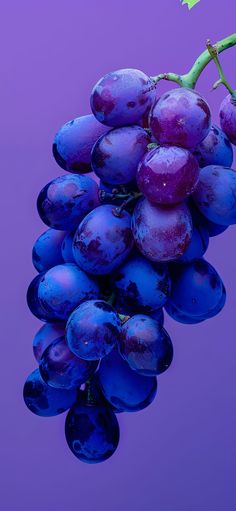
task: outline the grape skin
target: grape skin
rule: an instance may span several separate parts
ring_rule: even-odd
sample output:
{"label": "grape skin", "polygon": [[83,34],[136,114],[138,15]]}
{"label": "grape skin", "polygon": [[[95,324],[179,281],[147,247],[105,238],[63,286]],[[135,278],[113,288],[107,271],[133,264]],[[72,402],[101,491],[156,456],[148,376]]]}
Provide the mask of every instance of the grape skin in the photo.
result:
{"label": "grape skin", "polygon": [[207,227],[204,225],[199,225],[193,227],[192,237],[188,246],[186,250],[182,256],[175,261],[181,263],[187,263],[195,260],[202,257],[205,253],[208,247],[209,243],[209,233]]}
{"label": "grape skin", "polygon": [[61,248],[66,232],[53,229],[49,229],[41,234],[38,238],[34,244],[32,252],[32,260],[34,266],[38,272],[46,271],[54,266],[63,262],[63,260],[61,252]]}
{"label": "grape skin", "polygon": [[173,303],[169,301],[165,306],[165,309],[169,316],[171,316],[174,320],[184,324],[196,324],[204,321],[216,316],[220,313],[224,306],[226,301],[226,290],[223,284],[222,295],[217,305],[212,309],[205,312],[205,314],[196,316],[194,315],[186,314],[178,309]]}
{"label": "grape skin", "polygon": [[65,333],[65,323],[55,323],[53,324],[49,323],[45,323],[39,330],[36,334],[33,340],[33,352],[36,360],[39,362],[43,353],[46,349],[53,341],[59,337],[63,336]]}
{"label": "grape skin", "polygon": [[109,73],[102,77],[95,85],[92,91],[90,102],[92,110],[97,120],[106,125],[113,127],[119,127],[134,124],[139,124],[149,111],[154,101],[156,94],[153,80],[140,70],[134,69],[121,69]]}
{"label": "grape skin", "polygon": [[210,130],[208,134],[204,140],[196,147],[193,153],[198,160],[200,167],[204,167],[208,165],[222,165],[227,167],[231,167],[233,160],[233,150],[229,139],[225,133],[216,125],[212,125]]}
{"label": "grape skin", "polygon": [[166,208],[152,204],[145,199],[141,198],[135,208],[132,219],[132,230],[135,242],[141,253],[148,259],[155,262],[164,262],[173,260],[183,255],[190,241],[192,234],[192,221],[190,211],[185,203],[177,205],[171,208]]}
{"label": "grape skin", "polygon": [[199,93],[191,89],[182,87],[171,90],[164,94],[158,99],[151,112],[150,117],[150,125],[153,135],[160,144],[168,144],[180,146],[188,149],[192,149],[202,141],[207,135],[211,126],[211,115],[209,106]]}
{"label": "grape skin", "polygon": [[222,102],[220,106],[219,117],[220,115],[220,122],[222,130],[225,132],[231,142],[235,145],[236,145],[236,106],[233,104],[231,94],[228,94]]}
{"label": "grape skin", "polygon": [[41,272],[40,274],[35,277],[34,278],[31,282],[28,288],[27,293],[27,304],[32,314],[42,321],[50,321],[54,322],[55,318],[53,314],[46,310],[44,308],[39,299],[38,295],[38,291],[41,280],[44,278],[45,272]]}
{"label": "grape skin", "polygon": [[37,206],[39,215],[43,222],[50,227],[60,230],[71,230],[77,227],[79,223],[85,215],[99,204],[98,191],[98,185],[94,180],[87,176],[83,176],[72,174],[70,175],[64,175],[57,178],[48,183],[41,191],[37,200]]}
{"label": "grape skin", "polygon": [[70,263],[74,263],[73,251],[72,249],[74,236],[75,234],[75,230],[72,231],[66,234],[66,236],[65,236],[61,246],[61,251],[63,262]]}
{"label": "grape skin", "polygon": [[97,119],[91,114],[79,117],[64,124],[56,134],[53,143],[53,154],[56,161],[60,167],[69,172],[81,173],[83,174],[91,171],[91,151],[93,146],[99,137],[106,133],[109,129],[97,121]]}
{"label": "grape skin", "polygon": [[98,140],[93,148],[91,158],[93,170],[100,179],[109,184],[116,185],[120,185],[128,183],[135,179],[139,162],[147,150],[147,147],[150,141],[150,137],[144,129],[139,126],[129,126],[111,130],[109,133],[103,136]]}
{"label": "grape skin", "polygon": [[133,239],[131,229],[131,217],[124,209],[121,214],[117,216],[112,205],[101,205],[86,216],[79,226],[74,237],[73,250],[74,259],[79,266],[85,271],[92,274],[107,274],[111,272],[123,262],[129,254],[133,246]]}

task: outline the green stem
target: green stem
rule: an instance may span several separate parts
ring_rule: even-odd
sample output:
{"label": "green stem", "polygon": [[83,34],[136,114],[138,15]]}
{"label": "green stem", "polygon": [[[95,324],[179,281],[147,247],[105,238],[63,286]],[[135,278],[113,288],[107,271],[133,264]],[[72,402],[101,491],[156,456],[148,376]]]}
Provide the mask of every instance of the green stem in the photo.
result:
{"label": "green stem", "polygon": [[231,95],[232,97],[233,102],[235,102],[236,100],[236,91],[231,87],[226,78],[224,73],[220,62],[218,56],[218,52],[217,47],[211,44],[209,39],[207,42],[207,47],[208,51],[212,58],[212,59],[216,65],[219,75],[219,79],[215,82],[213,86],[213,90],[215,90],[220,84],[224,85]]}
{"label": "green stem", "polygon": [[[207,49],[199,56],[188,73],[181,75],[174,73],[168,73],[160,74],[152,78],[154,81],[156,83],[162,79],[171,81],[176,83],[183,87],[186,87],[194,89],[199,78],[201,74],[205,68],[213,58]],[[214,45],[217,50],[218,54],[235,45],[236,45],[236,32],[218,42]]]}

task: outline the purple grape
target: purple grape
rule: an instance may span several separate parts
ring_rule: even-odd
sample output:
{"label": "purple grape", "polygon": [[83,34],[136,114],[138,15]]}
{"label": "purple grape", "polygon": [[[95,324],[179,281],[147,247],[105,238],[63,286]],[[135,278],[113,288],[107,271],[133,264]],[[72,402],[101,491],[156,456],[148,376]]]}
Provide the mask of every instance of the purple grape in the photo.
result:
{"label": "purple grape", "polygon": [[92,110],[96,118],[102,123],[108,126],[117,127],[133,124],[139,124],[150,110],[156,96],[155,87],[153,80],[140,70],[134,69],[121,69],[110,73],[102,77],[93,88],[90,101]]}
{"label": "purple grape", "polygon": [[34,244],[32,254],[32,258],[33,264],[37,271],[41,272],[49,269],[58,264],[62,263],[63,261],[61,250],[62,243],[65,237],[66,232],[53,229],[49,229],[42,234],[41,234]]}
{"label": "purple grape", "polygon": [[122,356],[128,363],[131,368],[140,374],[147,376],[154,376],[163,373],[171,364],[173,357],[173,348],[171,340],[167,332],[160,325],[156,320],[145,315],[136,315],[126,321],[122,327],[119,344],[120,352]]}
{"label": "purple grape", "polygon": [[75,262],[74,259],[72,247],[73,245],[73,241],[75,233],[75,230],[74,230],[70,232],[65,236],[61,246],[61,251],[62,257],[64,262],[69,263],[73,263]]}
{"label": "purple grape", "polygon": [[216,236],[224,232],[228,227],[229,226],[225,226],[217,224],[207,219],[200,211],[197,207],[192,197],[191,197],[188,202],[188,206],[189,206],[193,221],[193,223],[194,227],[199,228],[203,228],[207,229],[209,236],[212,237]]}
{"label": "purple grape", "polygon": [[176,88],[165,93],[158,99],[151,112],[150,123],[151,130],[157,141],[161,144],[169,144],[180,146],[188,149],[192,149],[202,141],[207,135],[211,126],[211,113],[208,105],[201,95],[192,89],[184,88]]}
{"label": "purple grape", "polygon": [[83,303],[77,308],[74,311],[69,318],[66,328],[66,338],[69,349],[78,357],[87,360],[97,360],[103,357],[109,353],[117,342],[119,336],[121,325],[119,317],[111,305],[104,301],[100,300],[91,300]]}
{"label": "purple grape", "polygon": [[228,94],[222,102],[220,108],[219,114],[221,127],[222,129],[228,137],[231,142],[235,145],[236,145],[236,106],[233,101],[232,98],[231,94]]}
{"label": "purple grape", "polygon": [[217,224],[205,218],[205,225],[208,231],[210,237],[213,237],[222,234],[227,228],[228,230],[228,226],[222,225]]}
{"label": "purple grape", "polygon": [[70,389],[80,387],[80,385],[84,383],[93,375],[96,370],[98,365],[98,361],[88,361],[80,359],[69,350],[64,337],[59,337],[52,342],[45,350],[41,358],[39,367],[41,376],[47,385],[56,388]]}
{"label": "purple grape", "polygon": [[47,311],[48,315],[58,320],[67,320],[72,311],[81,303],[86,300],[96,298],[99,296],[99,289],[98,284],[79,268],[76,264],[70,263],[65,263],[48,270],[40,281],[38,289],[38,296],[41,306]]}
{"label": "purple grape", "polygon": [[147,147],[150,141],[150,137],[144,129],[139,126],[128,126],[126,127],[118,128],[110,131],[109,133],[101,137],[96,143],[92,151],[91,159],[92,163],[92,167],[97,176],[105,182],[114,185],[125,184],[130,182],[135,179],[139,162],[147,150]]}
{"label": "purple grape", "polygon": [[46,349],[53,341],[59,337],[63,336],[65,333],[65,323],[53,323],[55,324],[45,323],[36,334],[33,340],[33,350],[35,358],[39,362],[43,353]]}
{"label": "purple grape", "polygon": [[49,386],[43,381],[38,368],[30,374],[25,383],[23,393],[25,403],[31,412],[37,415],[46,417],[55,416],[62,413],[71,407],[76,402],[76,390],[74,389],[66,390],[68,389],[57,389]]}
{"label": "purple grape", "polygon": [[192,236],[189,244],[186,250],[182,256],[178,258],[176,262],[181,263],[187,263],[202,257],[205,253],[208,247],[209,243],[209,235],[207,227],[203,224],[204,225],[194,226],[193,229]]}
{"label": "purple grape", "polygon": [[53,154],[59,166],[70,172],[81,173],[83,174],[91,171],[91,151],[94,144],[98,138],[107,132],[109,128],[106,127],[97,121],[97,119],[91,114],[89,115],[81,116],[64,124],[56,134],[53,144]]}
{"label": "purple grape", "polygon": [[77,264],[85,271],[92,274],[106,274],[111,272],[123,262],[131,251],[133,244],[133,239],[131,229],[131,218],[129,214],[123,210],[118,217],[116,211],[112,205],[102,205],[94,210],[86,216],[79,226],[74,237],[73,252],[74,258]]}
{"label": "purple grape", "polygon": [[30,284],[27,291],[27,304],[32,314],[42,321],[46,321],[53,322],[55,321],[55,318],[53,314],[46,310],[45,310],[40,301],[38,296],[38,292],[39,286],[41,282],[45,275],[45,272],[42,272],[34,278]]}
{"label": "purple grape", "polygon": [[137,183],[140,190],[150,202],[158,203],[164,205],[170,205],[178,203],[184,200],[188,195],[192,194],[196,186],[199,176],[199,166],[196,158],[186,149],[180,147],[170,146],[161,146],[153,149],[144,156],[138,168],[137,177]]}
{"label": "purple grape", "polygon": [[107,401],[119,411],[134,412],[144,409],[151,404],[155,397],[157,389],[157,382],[156,377],[146,376],[137,373],[136,371],[132,370],[128,364],[114,348],[111,353],[102,359],[98,372],[98,375],[102,391]]}
{"label": "purple grape", "polygon": [[204,167],[208,165],[222,165],[228,167],[232,166],[233,158],[233,150],[230,142],[226,134],[216,125],[212,125],[210,130],[208,134],[204,140],[197,146],[193,152],[198,160],[200,167]]}
{"label": "purple grape", "polygon": [[37,206],[39,215],[44,223],[55,229],[62,230],[72,230],[77,227],[79,223],[86,214],[99,204],[98,191],[98,185],[94,180],[87,176],[82,176],[74,174],[69,175],[64,175],[57,178],[48,183],[41,191],[38,197]]}
{"label": "purple grape", "polygon": [[194,200],[201,213],[209,220],[215,223],[226,226],[236,223],[236,171],[230,168],[210,165],[201,169],[199,181],[196,189],[193,195]]}
{"label": "purple grape", "polygon": [[190,212],[185,203],[170,208],[166,208],[155,205],[142,198],[139,201],[135,208],[132,219],[132,229],[135,242],[141,253],[148,259],[155,262],[161,262],[170,261],[182,256],[189,244],[192,234],[192,221]]}
{"label": "purple grape", "polygon": [[121,266],[113,276],[113,280],[115,288],[115,293],[120,305],[127,309],[128,311],[148,313],[163,306],[167,299],[170,292],[171,284],[168,271],[167,266],[153,263],[144,258],[141,254],[135,253]]}

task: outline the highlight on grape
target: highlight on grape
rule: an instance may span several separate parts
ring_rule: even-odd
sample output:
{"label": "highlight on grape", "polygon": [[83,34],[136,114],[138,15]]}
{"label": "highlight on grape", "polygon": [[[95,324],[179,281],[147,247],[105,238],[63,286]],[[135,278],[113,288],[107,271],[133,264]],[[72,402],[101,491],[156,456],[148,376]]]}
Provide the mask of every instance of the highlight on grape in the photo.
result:
{"label": "highlight on grape", "polygon": [[[33,264],[38,273],[28,287],[27,299],[30,311],[44,323],[33,339],[33,351],[38,367],[28,377],[24,386],[24,400],[30,411],[41,416],[53,416],[69,410],[65,422],[65,437],[71,451],[80,460],[89,463],[97,463],[108,459],[115,451],[119,442],[118,413],[140,411],[151,404],[157,392],[157,377],[170,367],[174,353],[171,339],[164,326],[163,310],[175,320],[184,324],[200,323],[219,314],[225,304],[226,291],[220,275],[204,257],[211,237],[219,235],[236,222],[236,172],[231,166],[233,162],[232,144],[236,145],[236,93],[226,79],[219,60],[219,53],[236,44],[236,33],[213,45],[207,40],[207,47],[186,75],[168,73],[150,77],[137,69],[122,69],[108,73],[95,84],[91,94],[91,113],[68,122],[57,132],[53,144],[53,154],[58,165],[67,172],[48,183],[40,191],[37,202],[38,214],[48,229],[35,241],[32,254]],[[220,106],[219,125],[213,124],[209,104],[195,88],[199,75],[212,59],[216,65],[220,76],[213,89],[222,84],[227,88],[227,95]],[[159,96],[157,83],[162,79],[176,83],[170,90]]]}

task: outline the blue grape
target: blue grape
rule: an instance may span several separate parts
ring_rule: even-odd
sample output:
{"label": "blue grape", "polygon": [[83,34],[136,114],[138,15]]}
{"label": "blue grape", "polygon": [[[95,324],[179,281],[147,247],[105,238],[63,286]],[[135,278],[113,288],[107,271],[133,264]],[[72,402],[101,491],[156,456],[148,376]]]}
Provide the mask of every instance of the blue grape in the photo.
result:
{"label": "blue grape", "polygon": [[196,324],[202,322],[215,316],[219,314],[223,308],[225,304],[226,298],[226,291],[224,286],[223,285],[222,294],[222,295],[218,303],[215,308],[209,310],[204,314],[200,316],[196,316],[188,314],[186,314],[178,309],[173,303],[169,302],[167,303],[165,307],[167,312],[174,320],[184,324]]}
{"label": "blue grape", "polygon": [[233,160],[233,150],[230,142],[226,134],[216,125],[212,125],[210,130],[208,134],[204,140],[194,149],[193,153],[198,160],[200,167],[204,167],[210,165],[222,165],[227,167],[231,167]]}
{"label": "blue grape", "polygon": [[73,174],[69,175],[64,175],[57,178],[48,183],[41,191],[37,200],[37,206],[39,215],[43,222],[50,227],[60,230],[72,230],[77,227],[79,223],[86,214],[99,204],[98,191],[98,185],[94,180],[87,176]]}
{"label": "blue grape", "polygon": [[228,94],[221,103],[220,108],[219,114],[220,118],[220,122],[222,130],[226,133],[232,143],[232,144],[236,145],[236,107],[231,94]]}
{"label": "blue grape", "polygon": [[205,253],[208,247],[209,243],[209,234],[208,230],[205,225],[199,225],[193,227],[192,237],[188,246],[186,250],[183,255],[179,258],[177,260],[178,263],[187,263],[202,257]]}
{"label": "blue grape", "polygon": [[165,307],[168,313],[168,304],[172,305],[183,314],[192,316],[197,318],[203,316],[207,318],[210,313],[216,311],[221,299],[224,287],[221,279],[216,271],[208,262],[203,259],[198,259],[191,263],[184,265],[175,265],[171,272],[172,282],[171,295]]}
{"label": "blue grape", "polygon": [[163,306],[167,299],[170,292],[170,285],[171,285],[167,267],[168,266],[150,262],[141,255],[134,253],[129,258],[116,272],[113,276],[113,280],[115,288],[115,292],[120,305],[126,307],[128,311],[140,312],[144,312],[148,313]]}
{"label": "blue grape", "polygon": [[210,237],[213,237],[222,234],[227,228],[228,230],[228,226],[224,225],[220,225],[213,222],[205,218],[205,225],[208,231]]}
{"label": "blue grape", "polygon": [[74,230],[70,232],[65,236],[61,246],[61,251],[62,257],[64,262],[69,263],[74,263],[73,250],[72,250],[74,235],[75,235],[75,231]]}
{"label": "blue grape", "polygon": [[53,142],[53,154],[58,165],[69,172],[81,173],[83,174],[91,171],[91,151],[94,144],[98,138],[107,132],[109,128],[106,127],[97,121],[97,119],[91,114],[89,115],[81,116],[64,124],[57,133]]}
{"label": "blue grape", "polygon": [[193,195],[194,200],[201,213],[209,220],[218,224],[227,226],[236,223],[236,207],[235,203],[236,185],[236,171],[232,169],[225,167],[211,165],[201,169],[199,181],[196,189]]}
{"label": "blue grape", "polygon": [[107,401],[119,411],[134,412],[141,410],[149,406],[155,397],[157,389],[157,382],[156,377],[149,377],[141,375],[131,369],[128,364],[114,348],[111,353],[102,359],[98,372],[98,375],[102,391]]}
{"label": "blue grape", "polygon": [[32,257],[33,264],[37,271],[41,272],[49,269],[58,264],[62,263],[63,261],[61,250],[62,243],[65,237],[66,232],[52,229],[48,229],[47,231],[40,235],[33,246]]}
{"label": "blue grape", "polygon": [[139,126],[133,125],[112,130],[98,140],[93,148],[91,158],[92,166],[93,170],[100,179],[107,183],[114,185],[121,185],[131,182],[135,179],[139,162],[147,150],[147,147],[150,142],[150,138],[146,131]]}
{"label": "blue grape", "polygon": [[165,93],[158,99],[151,112],[150,119],[150,127],[155,138],[161,144],[169,144],[183,147],[188,149],[192,149],[202,141],[207,135],[210,130],[211,124],[211,116],[209,106],[199,93],[191,89],[182,87],[176,88]]}
{"label": "blue grape", "polygon": [[85,271],[92,274],[106,274],[111,272],[121,264],[126,258],[130,252],[133,246],[133,239],[131,229],[131,216],[125,211],[123,211],[117,216],[116,211],[112,205],[101,205],[86,216],[79,226],[74,237],[73,250],[74,259],[79,266]]}
{"label": "blue grape", "polygon": [[113,455],[119,443],[119,425],[113,410],[108,406],[102,403],[85,404],[78,402],[69,412],[66,419],[65,428],[65,434],[68,445],[74,455],[79,459],[84,462],[93,464],[105,461]]}
{"label": "blue grape", "polygon": [[72,313],[67,323],[66,330],[66,337],[69,349],[77,356],[86,360],[97,360],[103,357],[111,351],[118,339],[121,326],[119,318],[112,306],[103,300],[91,300],[83,303]]}
{"label": "blue grape", "polygon": [[93,112],[98,121],[108,126],[115,127],[119,127],[132,124],[139,124],[148,115],[156,96],[155,87],[153,80],[140,70],[134,69],[121,69],[116,71],[108,73],[97,82],[92,91],[90,103]]}
{"label": "blue grape", "polygon": [[173,348],[171,340],[167,332],[160,325],[156,320],[145,315],[139,315],[134,316],[124,323],[122,327],[119,343],[119,347],[121,355],[128,363],[130,367],[138,373],[147,376],[154,376],[163,373],[171,364],[173,357]]}
{"label": "blue grape", "polygon": [[199,228],[201,229],[202,227],[207,229],[210,238],[218,235],[224,232],[228,227],[229,226],[225,226],[217,224],[207,219],[200,211],[197,207],[192,198],[189,199],[188,205],[190,209],[192,217],[194,227]]}
{"label": "blue grape", "polygon": [[70,263],[66,263],[64,264],[55,266],[55,267],[47,271],[41,280],[39,285],[38,292],[39,301],[50,316],[58,320],[67,320],[72,311],[81,303],[86,300],[96,298],[99,296],[99,289],[98,284],[82,271],[76,264]]}
{"label": "blue grape", "polygon": [[93,361],[86,361],[81,359],[76,356],[69,350],[64,337],[59,337],[52,342],[45,350],[41,358],[39,367],[41,376],[46,383],[52,387],[68,389],[76,388],[87,381],[96,370],[99,362]]}
{"label": "blue grape", "polygon": [[46,417],[58,415],[58,414],[62,413],[68,409],[75,403],[77,394],[75,389],[70,390],[53,388],[47,385],[43,380],[38,369],[36,369],[30,374],[25,383],[23,391],[24,402],[31,412],[37,415]]}
{"label": "blue grape", "polygon": [[39,330],[36,334],[33,340],[33,352],[36,359],[39,362],[43,353],[46,349],[53,341],[59,337],[63,336],[65,333],[65,323],[45,323]]}
{"label": "blue grape", "polygon": [[41,282],[45,275],[45,272],[42,272],[34,278],[30,284],[27,291],[27,304],[32,314],[36,316],[39,319],[43,321],[49,321],[54,323],[55,319],[54,315],[49,312],[50,311],[45,310],[41,303],[39,299],[38,292],[39,286]]}
{"label": "blue grape", "polygon": [[163,327],[164,323],[164,315],[163,308],[161,308],[149,313],[150,317],[158,321],[159,325]]}
{"label": "blue grape", "polygon": [[140,252],[148,259],[154,262],[164,262],[173,260],[183,255],[189,244],[192,234],[192,221],[190,211],[185,203],[166,208],[152,204],[145,199],[141,198],[135,208],[132,219],[132,230],[135,242]]}

